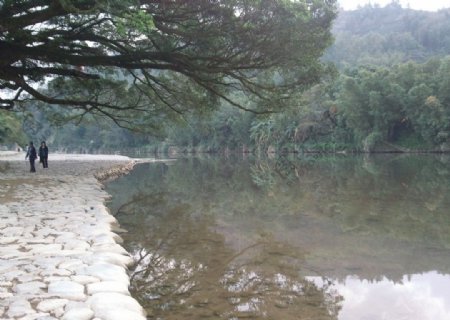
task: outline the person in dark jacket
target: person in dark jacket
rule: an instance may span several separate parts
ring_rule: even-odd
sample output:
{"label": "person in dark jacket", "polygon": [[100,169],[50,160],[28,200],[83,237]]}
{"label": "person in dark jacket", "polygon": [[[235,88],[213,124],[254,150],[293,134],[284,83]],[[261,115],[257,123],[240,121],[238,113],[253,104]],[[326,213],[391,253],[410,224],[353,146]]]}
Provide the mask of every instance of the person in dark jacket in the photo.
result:
{"label": "person in dark jacket", "polygon": [[35,165],[35,161],[37,157],[36,149],[35,148],[32,141],[31,143],[30,141],[27,152],[25,159],[27,159],[28,157],[30,164],[30,172],[36,172]]}
{"label": "person in dark jacket", "polygon": [[48,148],[45,141],[42,141],[39,150],[40,163],[41,162],[43,166],[43,168],[48,168]]}

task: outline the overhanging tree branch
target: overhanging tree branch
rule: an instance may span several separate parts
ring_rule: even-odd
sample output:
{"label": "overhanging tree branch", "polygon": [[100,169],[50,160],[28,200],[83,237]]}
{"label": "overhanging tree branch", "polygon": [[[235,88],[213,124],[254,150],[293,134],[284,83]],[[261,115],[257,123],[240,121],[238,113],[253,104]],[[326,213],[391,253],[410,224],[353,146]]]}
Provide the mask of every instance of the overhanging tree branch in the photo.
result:
{"label": "overhanging tree branch", "polygon": [[[323,51],[331,42],[331,23],[336,13],[335,0],[313,0],[291,1],[279,0],[259,1],[237,0],[193,0],[189,1],[115,0],[60,1],[56,0],[11,0],[0,6],[0,88],[1,92],[0,109],[12,109],[16,103],[26,104],[30,98],[54,105],[96,113],[123,121],[128,117],[159,121],[159,117],[169,117],[170,113],[178,114],[211,106],[213,96],[243,110],[260,113],[276,111],[282,102],[281,96],[314,84],[324,71],[319,60]],[[235,91],[240,91],[253,100],[258,109],[248,108],[232,97]],[[114,88],[119,88],[120,94],[106,95]]]}

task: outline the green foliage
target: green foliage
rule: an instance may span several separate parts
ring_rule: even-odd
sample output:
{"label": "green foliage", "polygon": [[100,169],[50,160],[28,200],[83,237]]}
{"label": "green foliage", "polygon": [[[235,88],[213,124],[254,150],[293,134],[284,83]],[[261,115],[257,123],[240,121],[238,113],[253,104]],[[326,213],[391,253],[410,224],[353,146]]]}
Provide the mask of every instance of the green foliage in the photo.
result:
{"label": "green foliage", "polygon": [[17,143],[23,146],[27,144],[27,139],[25,135],[22,130],[21,122],[17,115],[12,113],[0,110],[0,144],[10,144]]}
{"label": "green foliage", "polygon": [[[315,86],[306,92],[293,95],[285,100],[285,112],[262,115],[246,112],[223,103],[218,109],[207,112],[199,110],[177,118],[160,111],[157,122],[145,120],[146,125],[154,124],[152,128],[165,133],[160,137],[137,136],[116,128],[95,112],[86,115],[82,110],[62,113],[58,110],[46,109],[46,116],[54,122],[61,123],[71,118],[79,118],[83,120],[81,129],[69,124],[52,131],[41,112],[33,112],[29,118],[40,122],[33,125],[27,120],[27,133],[43,138],[54,136],[54,143],[61,147],[75,148],[77,143],[89,150],[119,148],[125,146],[140,148],[163,143],[159,150],[175,146],[182,152],[221,152],[228,151],[291,152],[314,151],[320,152],[363,151],[369,152],[381,150],[398,151],[414,149],[427,150],[440,150],[440,146],[449,142],[450,122],[450,71],[450,58],[430,60],[423,64],[411,62],[390,67],[363,67],[348,69],[335,79]],[[126,86],[115,85],[106,93],[117,99],[132,99],[134,95],[128,95]],[[235,99],[239,99],[251,107],[252,101],[245,102],[245,97],[235,95]],[[83,92],[70,85],[66,92]],[[117,120],[120,113],[114,113]]]}
{"label": "green foliage", "polygon": [[255,115],[232,107],[223,105],[218,111],[199,117],[188,117],[176,127],[168,127],[166,131],[168,143],[182,148],[194,149],[213,152],[222,151],[228,149],[236,150],[244,148],[250,144],[250,140],[248,134],[248,129],[251,122]]}
{"label": "green foliage", "polygon": [[29,139],[38,141],[45,140],[52,149],[67,152],[92,153],[101,152],[114,152],[120,149],[124,152],[133,150],[139,147],[151,145],[157,141],[155,137],[140,135],[125,129],[119,127],[112,122],[103,117],[97,117],[93,114],[86,114],[77,122],[67,122],[67,119],[76,117],[77,113],[68,111],[63,112],[58,108],[54,108],[39,104],[37,104],[24,113],[21,119],[24,125],[23,129]]}
{"label": "green foliage", "polygon": [[[450,104],[442,104],[440,99],[445,99],[447,92],[441,89],[447,74],[441,70],[445,69],[447,59],[443,59],[437,65],[435,61],[422,64],[410,63],[396,66],[390,69],[378,68],[359,68],[348,73],[343,79],[343,90],[340,95],[339,104],[342,108],[342,112],[353,132],[356,139],[365,145],[365,149],[370,146],[374,146],[376,142],[385,141],[394,143],[402,136],[409,134],[413,136],[420,136],[422,141],[426,141],[436,145],[445,141],[445,135],[438,133],[446,133],[449,128],[449,121]],[[430,68],[431,62],[434,67]]]}
{"label": "green foliage", "polygon": [[[176,150],[180,152],[279,152],[329,152],[434,150],[448,150],[450,146],[450,57],[443,54],[450,52],[449,9],[433,13],[400,8],[399,3],[392,3],[384,8],[369,6],[350,12],[340,12],[334,28],[336,40],[323,59],[334,61],[341,70],[339,75],[333,67],[319,64],[314,59],[324,47],[324,41],[302,52],[298,46],[306,43],[289,44],[290,52],[283,52],[286,64],[257,69],[251,68],[239,71],[240,82],[225,72],[215,79],[208,71],[192,81],[191,74],[169,70],[120,70],[116,68],[92,67],[84,71],[96,71],[100,79],[55,79],[49,83],[46,93],[72,102],[88,97],[102,106],[72,106],[66,110],[34,104],[24,121],[28,136],[51,138],[58,147],[76,148],[77,142],[90,150],[128,147],[150,150]],[[304,2],[282,1],[276,5],[269,0],[253,2],[261,15],[257,18],[250,11],[246,21],[226,21],[238,24],[243,33],[231,39],[208,23],[199,31],[196,18],[191,17],[164,33],[158,17],[147,12],[124,9],[117,16],[116,25],[121,37],[129,37],[140,32],[152,35],[162,53],[175,54],[185,36],[195,43],[184,54],[195,56],[195,67],[203,70],[207,61],[196,61],[200,55],[218,50],[211,58],[220,65],[219,57],[228,41],[245,46],[245,36],[261,27],[275,6],[280,5],[286,12],[277,18],[277,28],[312,27],[304,36],[310,41],[316,36],[325,41],[330,12],[324,12],[325,29],[303,9]],[[277,60],[281,50],[265,47],[264,56]],[[139,135],[114,128],[115,124],[155,135]],[[295,89],[287,85],[283,93],[261,90],[296,83]],[[231,18],[225,6],[219,10],[226,20]],[[245,56],[245,63],[254,63],[257,57]],[[283,41],[289,41],[291,36],[283,29]],[[310,4],[320,11],[321,0]],[[236,8],[242,5],[248,10],[244,2],[235,1]],[[69,120],[76,122],[72,125],[62,125]],[[271,99],[260,99],[269,92]],[[260,110],[273,111],[259,114]],[[251,114],[243,110],[258,111]],[[201,34],[207,38],[195,38]],[[247,79],[253,84],[246,86]],[[59,128],[50,128],[55,123]]]}
{"label": "green foliage", "polygon": [[153,17],[147,13],[143,10],[138,10],[134,12],[125,13],[122,19],[118,19],[116,26],[117,26],[117,33],[122,37],[127,36],[127,32],[134,29],[139,30],[144,33],[147,33],[155,28]]}
{"label": "green foliage", "polygon": [[[390,150],[401,151],[404,143],[413,149],[428,149],[439,150],[440,144],[448,142],[450,128],[449,71],[449,58],[434,59],[422,64],[411,62],[394,66],[390,68],[378,67],[361,67],[349,69],[342,73],[335,81],[312,88],[295,101],[302,104],[302,108],[289,108],[287,112],[268,116],[263,119],[256,119],[252,124],[250,132],[255,145],[265,147],[272,146],[279,150],[286,148],[292,151],[349,151],[360,150],[368,152],[380,150]],[[415,144],[407,137],[417,137]]]}
{"label": "green foliage", "polygon": [[368,5],[353,11],[341,11],[336,19],[333,30],[335,37],[335,42],[325,55],[325,59],[334,62],[342,69],[350,66],[367,65],[384,65],[390,66],[395,64],[404,63],[410,60],[423,62],[435,56],[442,56],[450,52],[450,9],[446,9],[435,12],[417,11],[409,9],[402,9],[398,3],[392,3],[384,7]]}
{"label": "green foliage", "polygon": [[[214,1],[194,0],[188,1],[100,0],[76,1],[72,0],[52,1],[11,0],[2,2],[0,9],[1,32],[0,49],[0,67],[1,109],[28,108],[38,101],[63,108],[63,118],[78,120],[88,113],[111,119],[116,125],[149,133],[161,133],[163,124],[180,121],[183,116],[189,118],[206,110],[213,110],[221,103],[260,113],[283,109],[283,96],[309,87],[317,82],[329,69],[320,60],[322,53],[331,43],[331,24],[336,12],[335,0],[319,1],[250,1],[244,0]],[[246,96],[245,102],[234,98]],[[252,101],[251,109],[247,107],[247,101]]]}

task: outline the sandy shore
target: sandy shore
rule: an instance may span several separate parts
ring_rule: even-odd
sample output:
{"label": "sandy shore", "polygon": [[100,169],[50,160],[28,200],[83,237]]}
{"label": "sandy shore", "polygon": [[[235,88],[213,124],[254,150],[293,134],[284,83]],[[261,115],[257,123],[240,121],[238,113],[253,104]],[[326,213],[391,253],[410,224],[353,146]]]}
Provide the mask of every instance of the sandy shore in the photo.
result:
{"label": "sandy shore", "polygon": [[119,156],[75,155],[49,155],[49,169],[44,169],[36,162],[37,173],[29,173],[29,162],[24,160],[24,153],[0,152],[0,319],[34,319],[49,320],[53,319],[80,320],[134,320],[145,319],[144,310],[128,291],[129,279],[126,268],[132,261],[128,253],[120,246],[121,238],[113,231],[117,225],[115,218],[110,215],[104,203],[108,195],[94,176],[95,172],[104,171],[114,166],[130,164],[130,158]]}

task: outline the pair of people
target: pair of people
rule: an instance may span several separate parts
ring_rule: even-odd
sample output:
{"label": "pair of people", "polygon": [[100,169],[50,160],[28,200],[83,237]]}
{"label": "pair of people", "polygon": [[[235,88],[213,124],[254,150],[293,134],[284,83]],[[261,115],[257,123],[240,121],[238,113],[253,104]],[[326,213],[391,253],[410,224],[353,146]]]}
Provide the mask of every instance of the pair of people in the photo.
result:
{"label": "pair of people", "polygon": [[[36,172],[35,165],[35,159],[36,161],[38,155],[34,146],[33,142],[30,142],[29,145],[25,159],[29,158],[30,166],[30,172]],[[39,150],[39,154],[40,162],[42,163],[43,167],[44,168],[48,168],[48,148],[46,145],[45,141],[42,141]]]}

